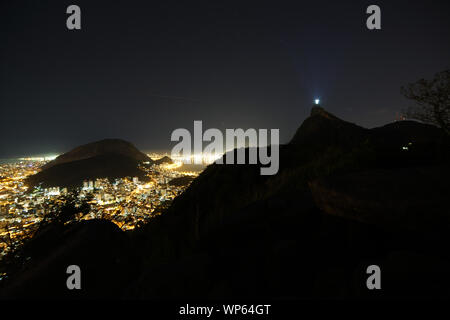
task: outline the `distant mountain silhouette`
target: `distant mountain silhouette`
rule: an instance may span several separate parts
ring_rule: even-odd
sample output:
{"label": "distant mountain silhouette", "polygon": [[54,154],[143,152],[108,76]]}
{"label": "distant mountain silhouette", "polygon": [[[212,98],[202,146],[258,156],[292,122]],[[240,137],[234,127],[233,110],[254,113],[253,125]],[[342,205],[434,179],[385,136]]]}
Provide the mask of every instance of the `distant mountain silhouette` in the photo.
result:
{"label": "distant mountain silhouette", "polygon": [[[400,122],[373,129],[366,129],[342,120],[320,108],[314,108],[310,117],[305,120],[289,144],[280,146],[280,170],[275,176],[260,176],[259,165],[209,165],[173,203],[170,208],[141,228],[129,233],[120,247],[133,243],[127,250],[140,257],[139,265],[111,267],[105,275],[98,274],[98,282],[107,281],[111,274],[133,275],[126,282],[103,291],[105,297],[113,292],[120,297],[145,298],[366,298],[450,297],[450,255],[446,244],[450,241],[450,226],[446,209],[450,193],[448,188],[450,155],[449,138],[441,129],[415,122]],[[89,261],[77,255],[81,246],[79,239],[67,233],[66,243],[71,244],[64,253],[56,252],[52,243],[34,260],[34,265],[12,276],[3,296],[55,296],[59,289],[53,284],[32,287],[14,284],[51,282],[52,263],[83,265]],[[367,265],[380,265],[382,272],[382,290],[366,290]],[[107,239],[110,235],[99,228],[96,234],[99,239]],[[85,290],[84,297],[97,297],[103,293]],[[87,257],[93,253],[86,245]]]}
{"label": "distant mountain silhouette", "polygon": [[349,122],[343,121],[320,107],[314,106],[311,111],[310,117],[305,120],[299,128],[290,143],[300,146],[308,146],[308,148],[315,147],[320,150],[322,147],[326,147],[332,145],[337,145],[343,147],[351,147],[367,138],[369,130],[361,127]]}
{"label": "distant mountain silhouette", "polygon": [[170,157],[166,156],[163,157],[159,159],[153,160],[154,164],[160,165],[161,164],[172,164],[173,162],[173,161]]}
{"label": "distant mountain silhouette", "polygon": [[121,155],[138,161],[151,161],[151,159],[145,154],[141,152],[131,143],[120,139],[105,139],[100,141],[94,142],[79,146],[66,153],[59,156],[42,167],[42,169],[47,169],[60,164],[91,158],[107,154]]}
{"label": "distant mountain silhouette", "polygon": [[95,142],[80,146],[60,156],[43,166],[41,172],[29,177],[26,181],[28,185],[33,186],[41,184],[45,187],[57,186],[66,187],[74,187],[81,186],[84,180],[100,178],[105,178],[138,177],[142,180],[146,180],[145,173],[138,168],[138,164],[143,161],[148,162],[153,162],[148,156],[141,152],[134,146],[130,143],[119,139],[107,139],[101,141]]}

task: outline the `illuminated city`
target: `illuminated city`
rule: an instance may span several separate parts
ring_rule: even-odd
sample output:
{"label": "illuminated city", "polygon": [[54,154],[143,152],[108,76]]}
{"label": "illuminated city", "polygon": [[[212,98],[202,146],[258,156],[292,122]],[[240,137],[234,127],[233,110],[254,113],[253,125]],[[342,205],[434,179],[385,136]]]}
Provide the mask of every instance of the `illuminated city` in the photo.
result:
{"label": "illuminated city", "polygon": [[[105,178],[86,181],[75,190],[79,201],[87,201],[91,209],[89,213],[79,218],[80,220],[99,219],[111,220],[123,230],[130,230],[156,215],[160,214],[162,209],[166,208],[175,197],[186,189],[189,183],[180,185],[170,183],[173,179],[183,177],[196,177],[201,170],[189,171],[183,168],[181,161],[177,160],[172,163],[155,164],[151,166],[142,165],[140,169],[144,171],[149,178],[148,182],[139,181],[138,177],[130,177],[112,180]],[[31,237],[44,217],[55,209],[71,191],[66,188],[59,187],[43,188],[39,186],[30,190],[24,180],[29,176],[37,173],[43,165],[56,158],[56,156],[49,157],[32,157],[22,158],[6,163],[0,164],[0,259],[25,238]],[[150,153],[149,156],[153,159],[162,158],[166,154],[156,153]]]}

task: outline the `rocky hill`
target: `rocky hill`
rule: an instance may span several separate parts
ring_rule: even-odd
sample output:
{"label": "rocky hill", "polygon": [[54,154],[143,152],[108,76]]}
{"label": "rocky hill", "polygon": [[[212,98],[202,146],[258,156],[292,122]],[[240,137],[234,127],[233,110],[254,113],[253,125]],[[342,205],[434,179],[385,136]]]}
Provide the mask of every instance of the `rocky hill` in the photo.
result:
{"label": "rocky hill", "polygon": [[165,156],[159,159],[153,160],[155,164],[159,165],[164,164],[172,164],[173,162],[174,161],[170,158],[171,157]]}
{"label": "rocky hill", "polygon": [[316,106],[312,108],[310,116],[301,124],[291,141],[290,144],[300,146],[298,147],[306,146],[310,147],[315,145],[319,148],[323,146],[335,145],[341,147],[352,147],[360,143],[366,139],[369,133],[369,130],[338,118],[321,107]]}
{"label": "rocky hill", "polygon": [[[450,297],[450,255],[447,248],[450,231],[447,203],[450,198],[449,182],[450,144],[448,136],[438,128],[413,122],[401,122],[374,129],[365,129],[340,119],[322,109],[315,108],[298,130],[290,143],[280,147],[280,170],[276,176],[260,176],[259,165],[211,165],[176,199],[168,210],[145,226],[127,235],[133,246],[129,249],[141,258],[136,265],[112,267],[109,271],[134,276],[103,293],[107,296],[113,291],[118,297],[145,298],[330,298],[371,298]],[[36,283],[52,270],[32,267],[11,277],[10,283]],[[382,291],[369,291],[366,287],[366,267],[372,264],[380,265],[382,272]],[[72,248],[58,254],[49,244],[40,259],[44,261],[63,259],[74,264]],[[27,295],[55,295],[55,290],[45,291],[46,287],[34,287]],[[69,237],[65,240],[77,247],[80,241]],[[106,239],[109,234],[98,231],[97,238]],[[110,276],[98,274],[100,282]],[[2,294],[13,293],[6,287]],[[76,263],[86,263],[81,256]],[[91,296],[99,296],[94,290]]]}
{"label": "rocky hill", "polygon": [[42,167],[44,170],[60,164],[92,158],[103,155],[108,154],[120,155],[139,161],[151,161],[151,159],[145,154],[141,152],[131,143],[120,139],[105,139],[103,140],[94,142],[79,146],[66,153],[59,156]]}
{"label": "rocky hill", "polygon": [[138,164],[145,161],[152,163],[152,160],[130,143],[119,139],[108,139],[80,146],[60,156],[43,166],[40,172],[28,178],[26,182],[30,186],[35,186],[41,184],[45,187],[59,186],[62,187],[74,187],[81,186],[84,180],[100,178],[105,178],[138,177],[142,180],[146,179],[144,172],[138,169]]}

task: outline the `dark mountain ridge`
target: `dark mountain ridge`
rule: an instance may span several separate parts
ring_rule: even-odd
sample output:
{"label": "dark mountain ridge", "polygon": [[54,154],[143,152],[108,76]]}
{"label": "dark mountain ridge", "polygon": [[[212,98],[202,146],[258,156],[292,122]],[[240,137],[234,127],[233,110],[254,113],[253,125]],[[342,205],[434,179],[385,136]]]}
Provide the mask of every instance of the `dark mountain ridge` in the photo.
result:
{"label": "dark mountain ridge", "polygon": [[292,144],[299,146],[299,147],[306,146],[310,147],[315,145],[319,148],[325,145],[338,145],[341,147],[351,147],[368,137],[369,130],[338,118],[332,114],[326,111],[322,107],[316,106],[312,108],[310,115],[301,125],[289,143]]}
{"label": "dark mountain ridge", "polygon": [[145,154],[141,152],[131,143],[120,139],[106,139],[98,141],[79,146],[66,153],[59,156],[42,167],[44,170],[60,164],[87,159],[106,154],[110,155],[115,154],[125,156],[133,159],[137,161],[151,161],[151,159]]}
{"label": "dark mountain ridge", "polygon": [[129,142],[117,139],[107,139],[80,146],[60,156],[43,166],[40,172],[27,178],[26,183],[31,187],[36,186],[40,184],[44,187],[51,187],[55,186],[66,187],[80,187],[84,180],[92,180],[98,178],[108,178],[112,179],[126,177],[137,177],[141,180],[147,179],[143,171],[138,168],[139,163],[144,162],[154,163],[148,156],[141,152]]}
{"label": "dark mountain ridge", "polygon": [[173,161],[170,157],[166,156],[163,157],[159,159],[153,160],[154,164],[160,165],[163,164],[172,164],[173,162]]}
{"label": "dark mountain ridge", "polygon": [[[363,298],[450,297],[450,256],[447,249],[450,231],[449,219],[445,209],[450,195],[446,185],[449,181],[450,145],[448,136],[439,129],[418,123],[396,123],[373,129],[364,129],[340,119],[317,107],[299,129],[290,143],[280,147],[280,170],[276,176],[260,176],[259,165],[211,165],[176,199],[168,210],[143,227],[127,235],[133,243],[133,250],[141,259],[138,267],[120,268],[115,272],[135,275],[126,283],[112,289],[121,297],[150,298]],[[382,291],[368,291],[366,285],[366,267],[372,264],[380,265],[382,272]],[[15,275],[10,281],[19,283],[24,279],[40,279],[47,274],[45,270],[31,269]],[[54,295],[57,289],[32,292],[15,288],[15,296]],[[53,266],[66,263],[55,258],[46,262]],[[7,287],[2,294],[10,292]]]}

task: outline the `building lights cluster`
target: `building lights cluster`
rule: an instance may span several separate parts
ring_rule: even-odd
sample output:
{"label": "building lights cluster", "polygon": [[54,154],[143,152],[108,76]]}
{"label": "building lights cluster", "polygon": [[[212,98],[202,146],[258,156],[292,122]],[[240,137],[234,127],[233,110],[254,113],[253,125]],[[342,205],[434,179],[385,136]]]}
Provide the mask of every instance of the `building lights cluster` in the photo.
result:
{"label": "building lights cluster", "polygon": [[[87,214],[78,218],[83,220],[94,219],[108,219],[124,230],[128,230],[160,213],[160,209],[166,207],[179,194],[185,190],[187,186],[176,186],[169,183],[172,179],[188,175],[195,176],[200,172],[184,172],[180,160],[173,163],[157,165],[143,165],[139,168],[144,171],[146,176],[145,181],[141,181],[136,177],[123,178],[112,181],[106,178],[84,181],[77,190],[79,202],[88,201],[92,210]],[[25,178],[38,172],[47,160],[32,158],[36,160],[18,160],[14,163],[0,164],[0,259],[16,243],[31,235],[38,226],[46,214],[53,212],[58,204],[61,204],[64,198],[70,191],[66,188],[55,186],[50,188],[36,187],[30,191],[25,184]],[[163,156],[152,154],[153,158]]]}

